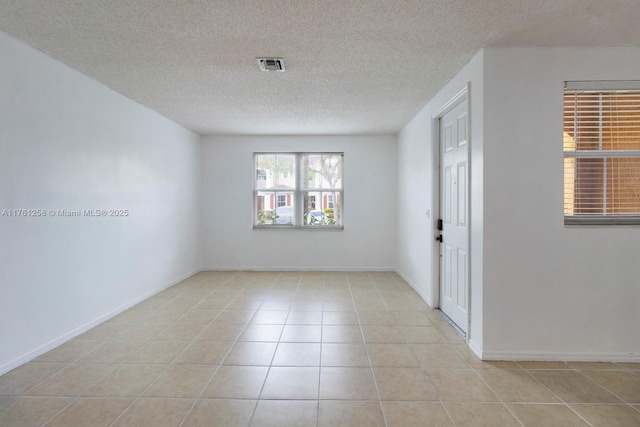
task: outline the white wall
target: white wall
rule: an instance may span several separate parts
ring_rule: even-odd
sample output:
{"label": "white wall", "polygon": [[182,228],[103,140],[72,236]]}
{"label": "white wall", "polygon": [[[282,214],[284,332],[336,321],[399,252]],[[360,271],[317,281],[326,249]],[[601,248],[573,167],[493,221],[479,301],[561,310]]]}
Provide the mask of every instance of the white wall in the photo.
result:
{"label": "white wall", "polygon": [[484,172],[485,221],[484,226],[484,356],[490,358],[506,358],[596,360],[640,360],[640,228],[608,226],[565,227],[563,221],[562,93],[564,80],[633,80],[640,75],[640,49],[628,48],[584,49],[493,48],[485,50]]}
{"label": "white wall", "polygon": [[198,269],[198,237],[200,182],[200,137],[3,33],[0,33],[0,205],[0,209],[129,209],[129,216],[124,218],[56,217],[0,217],[0,374],[60,343],[135,301],[168,285]]}
{"label": "white wall", "polygon": [[[207,269],[246,269],[395,270],[396,222],[396,138],[392,136],[332,136],[304,137],[252,136],[212,136],[203,138],[203,190],[202,194],[203,212],[203,267]],[[344,231],[252,229],[253,219],[252,188],[254,176],[252,153],[260,151],[291,151],[306,152],[321,151],[344,152]]]}
{"label": "white wall", "polygon": [[438,143],[432,128],[438,124],[434,117],[443,106],[469,84],[470,126],[470,152],[471,208],[470,215],[471,231],[471,294],[470,309],[472,320],[469,334],[471,347],[477,352],[481,353],[483,338],[482,297],[483,187],[483,53],[479,52],[405,127],[398,136],[398,238],[397,242],[398,272],[433,308],[439,305],[438,260],[438,245],[435,241],[435,224],[439,216],[438,195],[438,184],[439,164]]}

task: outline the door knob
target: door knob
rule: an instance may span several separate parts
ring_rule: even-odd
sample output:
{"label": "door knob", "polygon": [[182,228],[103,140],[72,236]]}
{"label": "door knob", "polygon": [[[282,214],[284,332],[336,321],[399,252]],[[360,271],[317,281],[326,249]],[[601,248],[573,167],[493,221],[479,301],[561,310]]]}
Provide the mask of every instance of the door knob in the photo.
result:
{"label": "door knob", "polygon": [[435,239],[435,240],[440,242],[441,244],[443,241],[443,237],[442,235],[438,235]]}

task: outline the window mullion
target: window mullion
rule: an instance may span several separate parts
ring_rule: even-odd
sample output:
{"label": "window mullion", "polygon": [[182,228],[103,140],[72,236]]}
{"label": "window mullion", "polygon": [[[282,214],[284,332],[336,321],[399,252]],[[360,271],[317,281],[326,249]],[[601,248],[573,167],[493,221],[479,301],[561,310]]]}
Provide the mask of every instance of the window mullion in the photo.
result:
{"label": "window mullion", "polygon": [[295,179],[294,200],[294,213],[295,211],[294,220],[294,226],[302,226],[304,222],[303,222],[302,218],[303,214],[303,202],[304,200],[302,187],[303,181],[303,170],[302,168],[303,164],[302,159],[303,155],[299,153],[296,156],[296,175]]}

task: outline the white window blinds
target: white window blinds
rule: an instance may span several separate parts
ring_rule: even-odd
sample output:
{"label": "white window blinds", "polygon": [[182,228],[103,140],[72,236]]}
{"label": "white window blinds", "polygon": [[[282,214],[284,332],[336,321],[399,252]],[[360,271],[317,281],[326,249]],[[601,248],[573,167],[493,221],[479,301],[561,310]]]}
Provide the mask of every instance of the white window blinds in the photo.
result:
{"label": "white window blinds", "polygon": [[[610,223],[621,224],[640,223],[640,85],[636,82],[567,82],[564,94],[564,136],[563,140],[564,162],[564,215],[566,224]],[[607,89],[595,89],[598,83]],[[632,89],[619,89],[623,84]]]}

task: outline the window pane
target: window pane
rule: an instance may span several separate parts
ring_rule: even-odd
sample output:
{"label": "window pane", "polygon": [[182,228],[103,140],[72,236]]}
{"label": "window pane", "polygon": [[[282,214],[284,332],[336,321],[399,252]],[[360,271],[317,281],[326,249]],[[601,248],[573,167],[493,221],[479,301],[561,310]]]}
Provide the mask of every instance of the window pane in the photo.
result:
{"label": "window pane", "polygon": [[574,213],[577,215],[599,215],[603,214],[603,204],[604,200],[603,181],[604,163],[603,159],[576,159],[575,166],[575,190]]}
{"label": "window pane", "polygon": [[342,215],[341,196],[341,192],[333,192],[327,194],[327,211],[328,220],[330,224],[335,225],[342,226]]}
{"label": "window pane", "polygon": [[274,224],[279,224],[294,225],[294,196],[292,192],[277,192],[276,194],[275,201],[276,205],[274,211]]}
{"label": "window pane", "polygon": [[274,200],[275,202],[275,193],[273,192],[258,191],[256,197],[256,224],[273,224],[273,211],[275,207]]}
{"label": "window pane", "polygon": [[640,212],[640,158],[611,158],[607,160],[606,168],[607,210],[607,215],[638,215]]}
{"label": "window pane", "polygon": [[321,197],[321,192],[305,192],[304,197],[304,207],[305,205],[303,223],[305,225],[326,225],[326,215],[322,208],[320,203]]}
{"label": "window pane", "polygon": [[303,186],[307,189],[342,189],[342,162],[343,156],[339,154],[309,154],[303,156],[302,162],[303,166]]}
{"label": "window pane", "polygon": [[276,189],[295,189],[295,155],[281,155],[279,154],[275,156],[275,172],[274,180]]}
{"label": "window pane", "polygon": [[260,154],[256,156],[256,189],[295,189],[295,155],[287,154]]}
{"label": "window pane", "polygon": [[275,155],[266,155],[262,154],[260,155],[256,155],[256,189],[263,189],[274,188],[274,184],[273,179],[274,175]]}

